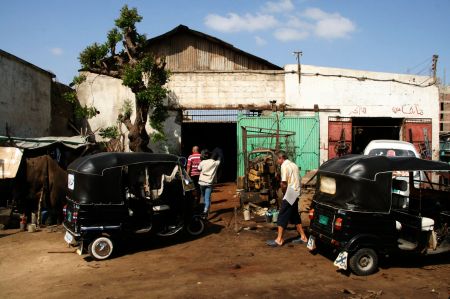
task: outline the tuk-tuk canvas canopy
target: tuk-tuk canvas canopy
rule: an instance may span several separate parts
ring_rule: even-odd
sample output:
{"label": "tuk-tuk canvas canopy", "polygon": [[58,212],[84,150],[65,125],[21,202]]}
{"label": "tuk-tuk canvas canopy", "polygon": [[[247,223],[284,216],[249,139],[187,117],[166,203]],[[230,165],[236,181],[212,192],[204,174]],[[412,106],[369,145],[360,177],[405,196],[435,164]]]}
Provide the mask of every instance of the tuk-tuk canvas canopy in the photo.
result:
{"label": "tuk-tuk canvas canopy", "polygon": [[178,157],[174,155],[166,154],[140,153],[101,153],[94,155],[84,157],[76,160],[69,165],[68,169],[75,172],[94,175],[103,175],[104,170],[114,168],[140,163],[161,162],[170,162],[174,163],[178,161]]}
{"label": "tuk-tuk canvas canopy", "polygon": [[354,179],[360,179],[375,180],[377,174],[386,172],[399,171],[450,171],[450,165],[442,162],[425,160],[412,157],[397,157],[375,156],[351,155],[347,155],[340,158],[330,160],[326,162],[320,167],[319,172],[325,172],[338,174],[348,176]]}
{"label": "tuk-tuk canvas canopy", "polygon": [[10,137],[5,136],[0,136],[0,143],[9,142],[13,142],[16,148],[25,149],[31,150],[46,147],[54,144],[59,143],[69,148],[76,149],[80,147],[85,146],[90,143],[85,139],[87,138],[82,136],[62,137],[56,137],[52,136],[35,138]]}
{"label": "tuk-tuk canvas canopy", "polygon": [[323,176],[333,177],[336,181],[336,194],[329,194],[318,192],[316,198],[317,201],[329,204],[343,209],[357,211],[366,211],[388,213],[391,207],[391,197],[392,171],[450,171],[450,165],[442,162],[425,160],[412,157],[396,157],[376,156],[348,155],[343,157],[338,158],[327,161],[319,168],[318,172],[319,178]]}

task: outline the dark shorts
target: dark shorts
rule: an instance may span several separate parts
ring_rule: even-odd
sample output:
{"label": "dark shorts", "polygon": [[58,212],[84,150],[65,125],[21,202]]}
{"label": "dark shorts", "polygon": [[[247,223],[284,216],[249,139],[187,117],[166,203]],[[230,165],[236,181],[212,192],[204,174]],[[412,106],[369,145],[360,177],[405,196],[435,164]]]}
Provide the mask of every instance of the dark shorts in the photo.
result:
{"label": "dark shorts", "polygon": [[298,210],[298,202],[299,200],[297,199],[292,206],[286,200],[282,200],[281,208],[278,215],[277,225],[286,228],[289,222],[290,223],[295,225],[301,223],[301,221]]}

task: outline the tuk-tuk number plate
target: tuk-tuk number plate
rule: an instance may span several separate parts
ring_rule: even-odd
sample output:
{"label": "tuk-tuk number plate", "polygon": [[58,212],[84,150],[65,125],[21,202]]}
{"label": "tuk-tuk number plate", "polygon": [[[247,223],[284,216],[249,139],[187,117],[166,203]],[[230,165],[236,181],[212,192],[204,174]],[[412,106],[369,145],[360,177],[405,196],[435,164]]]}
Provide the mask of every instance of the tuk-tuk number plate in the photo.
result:
{"label": "tuk-tuk number plate", "polygon": [[327,225],[328,223],[329,217],[323,215],[319,215],[319,223],[323,225]]}
{"label": "tuk-tuk number plate", "polygon": [[308,243],[307,241],[307,245],[306,247],[310,250],[314,250],[315,248],[315,237],[313,236],[309,236]]}
{"label": "tuk-tuk number plate", "polygon": [[69,244],[71,244],[73,241],[74,240],[72,235],[67,231],[66,232],[64,238],[65,241]]}
{"label": "tuk-tuk number plate", "polygon": [[341,251],[338,256],[334,262],[334,265],[340,269],[347,270],[347,264],[348,252],[344,251]]}

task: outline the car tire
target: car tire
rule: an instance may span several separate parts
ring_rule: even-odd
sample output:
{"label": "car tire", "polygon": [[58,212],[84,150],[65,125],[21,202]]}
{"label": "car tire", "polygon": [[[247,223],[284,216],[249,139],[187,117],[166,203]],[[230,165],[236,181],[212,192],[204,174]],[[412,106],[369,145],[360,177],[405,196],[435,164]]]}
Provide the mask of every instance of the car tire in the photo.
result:
{"label": "car tire", "polygon": [[112,255],[114,249],[114,245],[111,239],[107,237],[103,236],[96,238],[89,244],[88,249],[89,255],[96,260],[104,260],[108,258]]}
{"label": "car tire", "polygon": [[200,235],[204,232],[206,225],[205,226],[205,221],[200,217],[193,217],[186,227],[186,230],[188,234],[192,236],[196,236]]}
{"label": "car tire", "polygon": [[378,256],[374,249],[367,248],[361,248],[354,254],[350,257],[349,264],[351,269],[356,275],[361,276],[365,276],[373,274],[378,268]]}

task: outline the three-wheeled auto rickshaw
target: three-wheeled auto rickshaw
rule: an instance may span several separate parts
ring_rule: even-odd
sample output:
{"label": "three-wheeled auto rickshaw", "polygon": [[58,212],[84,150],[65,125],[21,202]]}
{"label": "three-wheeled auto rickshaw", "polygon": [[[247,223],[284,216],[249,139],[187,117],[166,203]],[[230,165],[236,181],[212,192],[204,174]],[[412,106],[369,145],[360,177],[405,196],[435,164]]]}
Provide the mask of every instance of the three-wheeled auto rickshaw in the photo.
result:
{"label": "three-wheeled auto rickshaw", "polygon": [[320,246],[332,247],[339,253],[334,264],[342,269],[350,268],[356,275],[369,275],[377,270],[379,256],[387,256],[396,252],[408,251],[419,254],[434,254],[450,251],[450,186],[449,181],[450,165],[443,162],[424,160],[413,157],[397,157],[350,155],[327,161],[318,170],[318,183],[309,214],[311,221],[309,230],[310,234],[307,246],[311,251]]}
{"label": "three-wheeled auto rickshaw", "polygon": [[64,210],[65,215],[63,224],[66,230],[65,239],[67,243],[79,247],[77,251],[81,255],[86,249],[93,258],[100,260],[108,258],[113,252],[117,241],[131,233],[152,233],[162,236],[170,236],[184,230],[193,235],[200,235],[205,230],[205,219],[196,203],[191,191],[195,189],[192,181],[183,168],[177,156],[165,154],[137,153],[102,153],[81,158],[68,165],[68,184],[67,205]]}

